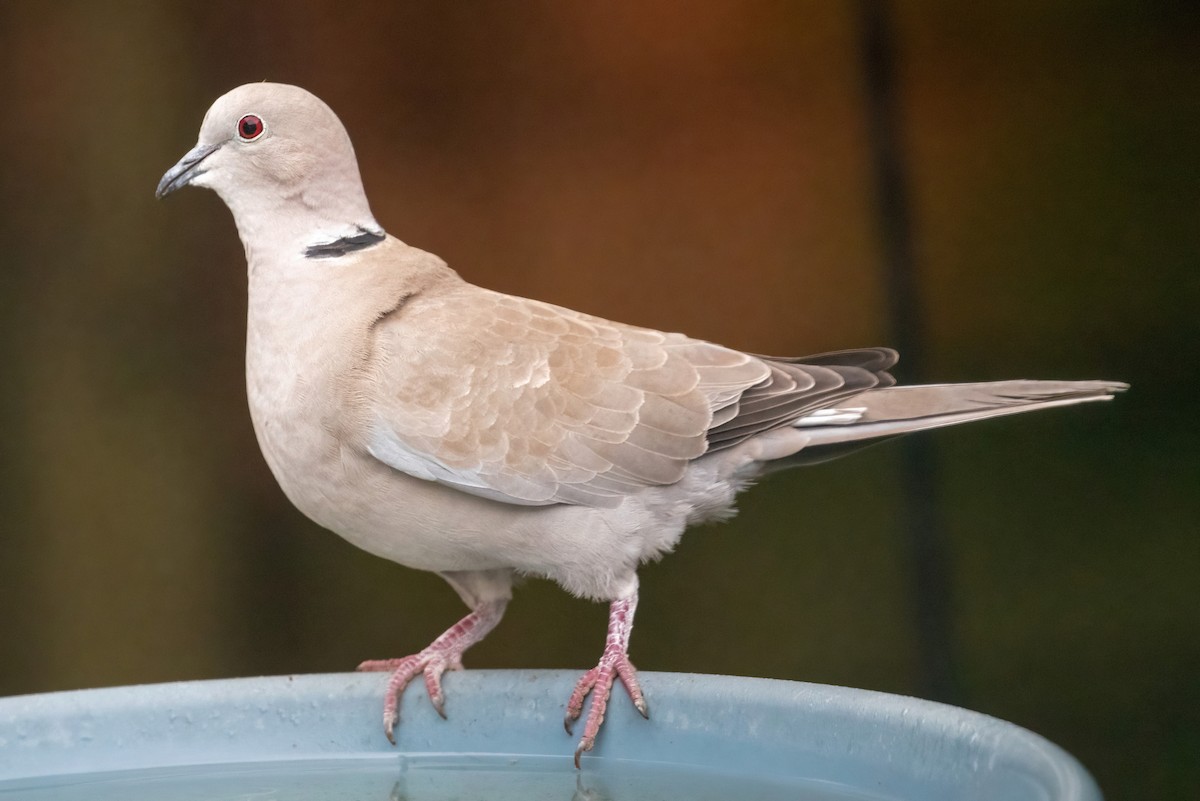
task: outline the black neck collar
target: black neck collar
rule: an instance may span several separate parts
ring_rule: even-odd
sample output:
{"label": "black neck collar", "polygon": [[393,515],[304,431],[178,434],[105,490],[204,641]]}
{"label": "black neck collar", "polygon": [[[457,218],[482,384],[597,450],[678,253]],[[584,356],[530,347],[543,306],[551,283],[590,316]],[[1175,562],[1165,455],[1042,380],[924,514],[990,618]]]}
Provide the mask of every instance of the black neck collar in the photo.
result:
{"label": "black neck collar", "polygon": [[386,238],[386,234],[381,231],[372,231],[357,225],[357,233],[339,238],[332,241],[309,246],[305,249],[304,254],[306,258],[320,259],[341,257],[350,253],[371,247],[381,242]]}

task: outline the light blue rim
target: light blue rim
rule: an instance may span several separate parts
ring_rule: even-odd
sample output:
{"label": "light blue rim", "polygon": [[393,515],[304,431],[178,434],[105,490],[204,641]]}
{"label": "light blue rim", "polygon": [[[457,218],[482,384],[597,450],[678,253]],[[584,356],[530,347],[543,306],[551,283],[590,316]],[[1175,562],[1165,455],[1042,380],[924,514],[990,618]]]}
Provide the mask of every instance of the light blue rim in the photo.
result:
{"label": "light blue rim", "polygon": [[[386,677],[380,674],[330,674],[187,682],[0,698],[0,781],[133,769],[298,760],[392,760],[429,757],[451,765],[456,758],[505,755],[559,759],[568,771],[576,741],[562,730],[563,706],[578,675],[572,671],[466,671],[445,676],[447,720],[436,716],[418,680],[404,696],[395,748],[382,736],[381,704]],[[892,798],[1045,799],[1049,801],[1099,801],[1102,794],[1076,759],[1042,737],[1007,722],[951,706],[896,695],[816,684],[722,676],[645,672],[640,674],[652,716],[641,720],[618,686],[595,751],[584,757],[584,768],[615,765],[617,760],[695,766],[726,773],[828,782]]]}

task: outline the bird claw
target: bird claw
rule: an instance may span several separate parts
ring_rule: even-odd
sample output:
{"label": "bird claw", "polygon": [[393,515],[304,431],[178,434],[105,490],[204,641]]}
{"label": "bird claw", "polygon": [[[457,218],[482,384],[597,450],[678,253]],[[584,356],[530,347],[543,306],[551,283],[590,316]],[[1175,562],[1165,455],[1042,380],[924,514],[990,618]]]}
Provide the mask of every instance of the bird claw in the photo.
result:
{"label": "bird claw", "polygon": [[598,666],[586,672],[577,682],[568,700],[564,724],[567,734],[573,734],[573,725],[579,719],[586,698],[595,685],[600,668]]}
{"label": "bird claw", "polygon": [[383,717],[385,735],[392,745],[396,744],[394,730],[399,718],[398,712],[399,700],[406,688],[418,674],[423,674],[427,693],[434,708],[444,720],[447,716],[445,710],[445,697],[441,684],[441,676],[448,669],[452,669],[456,660],[461,666],[461,656],[456,659],[442,651],[428,648],[418,654],[398,659],[365,661],[358,666],[359,672],[380,672],[391,671],[386,692]]}
{"label": "bird claw", "polygon": [[445,697],[441,685],[441,676],[444,671],[453,667],[448,660],[443,659],[429,662],[425,667],[424,674],[427,693],[435,710],[443,720],[447,718],[444,705]]}
{"label": "bird claw", "polygon": [[608,648],[597,666],[584,674],[578,681],[568,701],[564,723],[564,727],[569,735],[573,733],[573,725],[581,716],[586,697],[591,694],[591,703],[586,720],[583,734],[574,755],[575,767],[580,768],[582,754],[593,750],[596,737],[603,722],[614,682],[618,680],[624,685],[636,709],[643,718],[648,718],[648,708],[638,681],[636,671],[625,652],[618,648]]}
{"label": "bird claw", "polygon": [[445,696],[440,681],[445,670],[462,670],[462,653],[485,636],[501,619],[507,600],[500,600],[481,604],[468,615],[441,635],[429,646],[417,654],[398,659],[364,661],[356,668],[362,672],[390,672],[384,702],[383,719],[385,735],[391,744],[396,745],[394,730],[399,718],[398,711],[400,697],[410,682],[419,674],[423,675],[427,693],[435,710],[444,720],[447,716],[445,709]]}
{"label": "bird claw", "polygon": [[386,660],[368,660],[361,663],[356,667],[356,672],[390,672],[395,670],[405,659],[388,659]]}

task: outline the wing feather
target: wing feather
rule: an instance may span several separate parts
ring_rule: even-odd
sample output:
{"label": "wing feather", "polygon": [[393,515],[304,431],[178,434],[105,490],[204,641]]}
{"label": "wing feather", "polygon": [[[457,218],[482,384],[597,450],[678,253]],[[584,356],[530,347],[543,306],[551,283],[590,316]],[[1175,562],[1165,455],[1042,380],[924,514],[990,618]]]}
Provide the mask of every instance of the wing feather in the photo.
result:
{"label": "wing feather", "polygon": [[811,361],[759,357],[679,335],[626,326],[540,302],[503,295],[459,283],[427,296],[416,295],[376,324],[367,371],[371,377],[367,449],[382,462],[402,471],[496,500],[532,505],[560,503],[611,506],[642,487],[678,482],[693,459],[793,421],[806,412],[878,384],[890,358],[881,350],[847,352],[842,360],[822,354]]}

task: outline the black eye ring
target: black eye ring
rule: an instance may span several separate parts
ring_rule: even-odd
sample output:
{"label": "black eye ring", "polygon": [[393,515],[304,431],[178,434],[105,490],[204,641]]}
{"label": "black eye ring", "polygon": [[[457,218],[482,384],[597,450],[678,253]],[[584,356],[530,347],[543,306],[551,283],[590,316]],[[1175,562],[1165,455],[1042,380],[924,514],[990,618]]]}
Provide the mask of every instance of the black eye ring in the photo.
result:
{"label": "black eye ring", "polygon": [[253,114],[249,114],[242,117],[238,122],[236,128],[236,132],[238,137],[241,141],[248,142],[258,139],[265,131],[265,124],[259,116]]}

